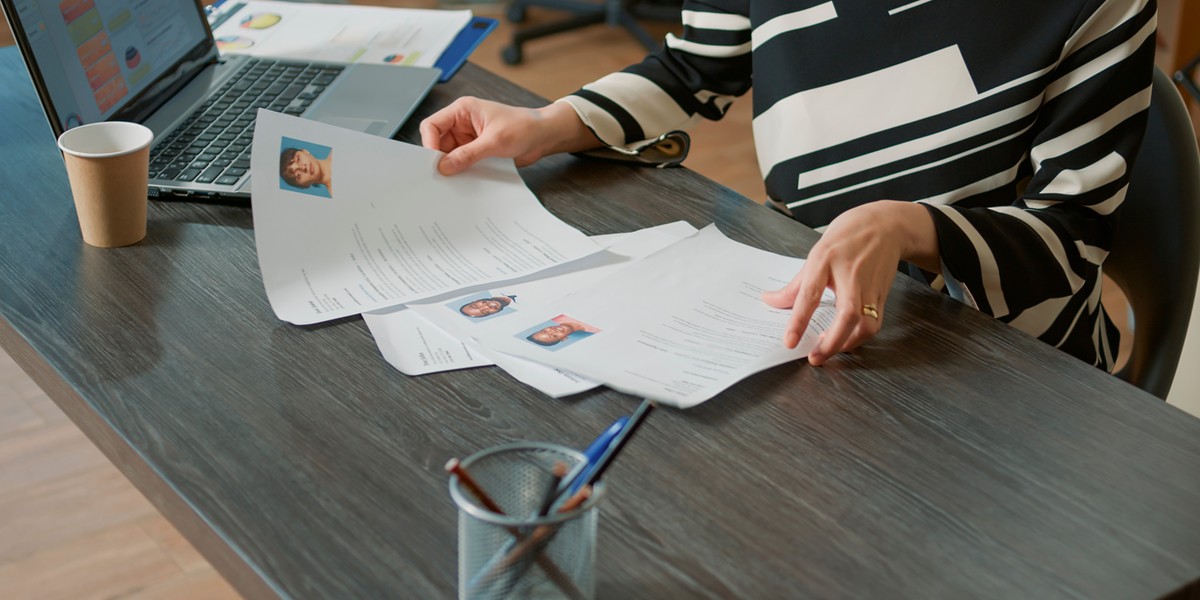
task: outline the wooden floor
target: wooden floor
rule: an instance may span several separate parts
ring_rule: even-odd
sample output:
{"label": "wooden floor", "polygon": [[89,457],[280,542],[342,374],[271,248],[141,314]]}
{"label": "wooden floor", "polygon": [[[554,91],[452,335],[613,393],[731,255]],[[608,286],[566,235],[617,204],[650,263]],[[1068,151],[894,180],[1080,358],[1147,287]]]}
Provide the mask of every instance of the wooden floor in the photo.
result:
{"label": "wooden floor", "polygon": [[8,355],[0,352],[0,597],[8,599],[81,599],[85,598],[200,599],[238,598],[237,594],[63,414],[17,366]]}
{"label": "wooden floor", "polygon": [[[239,596],[4,353],[0,350],[0,599],[189,599],[219,600]],[[549,99],[557,98],[600,76],[640,59],[645,50],[623,31],[600,26],[531,42],[525,48],[525,63],[513,68],[498,58],[512,31],[505,23],[473,54],[473,62],[504,76]],[[688,165],[753,199],[764,199],[750,136],[750,104],[747,97],[722,123],[706,123],[694,133],[695,147]],[[497,5],[471,4],[475,14],[501,16]],[[397,6],[433,7],[427,0],[375,2]],[[530,11],[530,22],[537,23],[556,17],[552,11]],[[6,22],[0,25],[0,47],[13,44]],[[669,30],[668,25],[647,23],[659,35]],[[26,80],[3,85],[30,85]]]}

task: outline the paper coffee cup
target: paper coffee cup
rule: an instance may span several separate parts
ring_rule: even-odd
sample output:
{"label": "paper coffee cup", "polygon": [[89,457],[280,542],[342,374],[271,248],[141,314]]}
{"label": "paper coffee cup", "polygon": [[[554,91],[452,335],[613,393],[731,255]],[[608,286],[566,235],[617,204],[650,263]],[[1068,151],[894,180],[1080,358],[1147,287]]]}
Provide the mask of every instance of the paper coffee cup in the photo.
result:
{"label": "paper coffee cup", "polygon": [[153,132],[143,125],[127,122],[101,122],[81,126],[64,132],[58,139],[58,146],[62,150],[83,239],[90,245],[107,248],[131,245],[143,239],[146,234],[149,157],[149,147],[153,139]]}

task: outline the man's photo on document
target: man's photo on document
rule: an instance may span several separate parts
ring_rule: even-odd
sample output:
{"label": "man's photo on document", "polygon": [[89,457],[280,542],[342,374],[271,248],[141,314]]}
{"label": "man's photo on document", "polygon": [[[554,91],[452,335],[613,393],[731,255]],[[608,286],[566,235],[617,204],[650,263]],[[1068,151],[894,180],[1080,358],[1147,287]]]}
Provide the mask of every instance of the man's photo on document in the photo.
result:
{"label": "man's photo on document", "polygon": [[286,137],[282,137],[279,172],[281,189],[324,198],[332,198],[332,148],[327,146]]}
{"label": "man's photo on document", "polygon": [[549,321],[544,322],[517,334],[516,337],[551,351],[556,351],[589,337],[601,331],[599,329],[565,315],[560,314]]}
{"label": "man's photo on document", "polygon": [[516,296],[510,294],[496,293],[486,290],[458,298],[443,305],[469,321],[477,323],[516,312],[514,304]]}

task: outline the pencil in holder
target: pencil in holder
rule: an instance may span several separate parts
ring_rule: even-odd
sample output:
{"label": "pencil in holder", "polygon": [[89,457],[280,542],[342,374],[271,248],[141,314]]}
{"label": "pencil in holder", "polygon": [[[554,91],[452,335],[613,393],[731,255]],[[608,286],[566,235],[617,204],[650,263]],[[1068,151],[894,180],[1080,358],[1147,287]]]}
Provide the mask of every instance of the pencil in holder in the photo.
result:
{"label": "pencil in holder", "polygon": [[603,484],[596,486],[589,497],[576,508],[559,512],[562,502],[555,503],[544,515],[548,499],[558,482],[553,473],[555,462],[565,463],[570,473],[576,473],[587,459],[578,451],[558,445],[533,442],[520,442],[485,449],[462,461],[461,466],[503,513],[490,510],[457,475],[450,478],[450,493],[458,508],[458,583],[460,599],[487,600],[506,598],[553,598],[586,599],[593,598],[598,502],[603,495]]}

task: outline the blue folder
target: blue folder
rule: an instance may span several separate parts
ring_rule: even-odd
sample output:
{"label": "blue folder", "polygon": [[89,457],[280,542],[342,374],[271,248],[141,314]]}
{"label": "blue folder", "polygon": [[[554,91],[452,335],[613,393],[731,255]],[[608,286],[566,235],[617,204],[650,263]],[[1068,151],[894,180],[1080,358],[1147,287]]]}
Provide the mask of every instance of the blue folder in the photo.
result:
{"label": "blue folder", "polygon": [[498,25],[498,21],[493,18],[475,16],[460,32],[439,58],[434,66],[441,69],[442,73],[439,81],[444,82],[450,79],[466,61],[469,56],[478,46]]}

